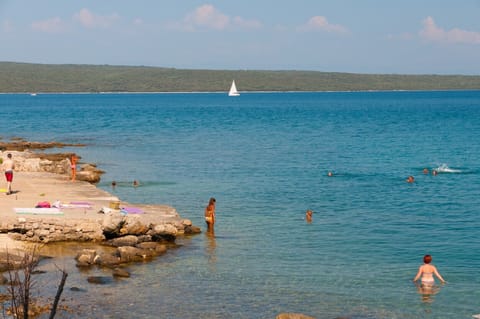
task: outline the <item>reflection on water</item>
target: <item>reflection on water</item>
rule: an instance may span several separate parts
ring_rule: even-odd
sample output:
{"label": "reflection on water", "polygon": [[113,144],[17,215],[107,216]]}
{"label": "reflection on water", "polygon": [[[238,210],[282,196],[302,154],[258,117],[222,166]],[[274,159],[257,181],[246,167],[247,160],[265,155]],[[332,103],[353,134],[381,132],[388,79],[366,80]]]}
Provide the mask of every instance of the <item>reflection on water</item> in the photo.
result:
{"label": "reflection on water", "polygon": [[421,297],[422,302],[427,303],[433,303],[434,299],[434,295],[436,295],[440,290],[440,286],[434,285],[429,285],[421,284],[417,282],[415,282],[416,288],[417,286],[417,291],[418,293]]}
{"label": "reflection on water", "polygon": [[[207,257],[208,257],[209,265],[213,267],[214,267],[217,261],[216,254],[216,241],[214,229],[213,226],[206,231],[206,236],[207,240],[205,249]],[[214,270],[214,269],[215,268],[211,269]]]}

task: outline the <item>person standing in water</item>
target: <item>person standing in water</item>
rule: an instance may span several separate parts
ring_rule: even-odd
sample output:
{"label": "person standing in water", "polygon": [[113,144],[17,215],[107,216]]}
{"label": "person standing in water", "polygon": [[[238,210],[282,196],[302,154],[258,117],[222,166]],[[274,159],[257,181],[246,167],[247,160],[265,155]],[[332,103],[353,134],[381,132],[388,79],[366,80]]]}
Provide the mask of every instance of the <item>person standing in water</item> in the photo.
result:
{"label": "person standing in water", "polygon": [[311,210],[307,210],[306,213],[305,218],[307,222],[307,223],[311,223],[312,221],[313,215],[313,211]]}
{"label": "person standing in water", "polygon": [[7,157],[8,158],[3,161],[2,167],[5,173],[5,177],[7,182],[7,188],[6,195],[8,195],[12,194],[11,183],[12,185],[13,177],[13,171],[15,168],[15,164],[12,158],[12,154],[8,152]]}
{"label": "person standing in water", "polygon": [[210,198],[209,202],[206,208],[205,207],[205,211],[204,215],[206,224],[209,231],[213,231],[214,226],[216,217],[215,214],[215,209],[216,199],[212,197],[213,198]]}
{"label": "person standing in water", "polygon": [[433,286],[435,282],[434,278],[434,274],[442,283],[445,283],[445,281],[438,271],[436,267],[434,265],[430,264],[432,260],[432,256],[430,255],[425,255],[423,259],[424,260],[424,264],[420,266],[418,271],[417,274],[413,280],[415,282],[417,282],[421,277],[421,282],[422,286]]}

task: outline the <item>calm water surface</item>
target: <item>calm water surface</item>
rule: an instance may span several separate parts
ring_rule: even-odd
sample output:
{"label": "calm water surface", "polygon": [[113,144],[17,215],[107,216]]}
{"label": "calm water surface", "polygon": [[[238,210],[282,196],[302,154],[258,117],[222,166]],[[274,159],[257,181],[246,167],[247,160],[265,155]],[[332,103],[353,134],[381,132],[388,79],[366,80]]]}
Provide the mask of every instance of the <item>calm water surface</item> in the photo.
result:
{"label": "calm water surface", "polygon": [[[20,136],[31,140],[88,143],[87,148],[75,149],[85,162],[94,162],[107,172],[98,186],[132,203],[158,203],[172,205],[186,218],[205,229],[201,214],[210,196],[216,197],[218,222],[213,237],[205,234],[178,240],[181,247],[150,263],[130,266],[132,277],[103,286],[89,285],[85,277],[95,274],[110,274],[105,270],[76,271],[71,256],[56,262],[70,270],[64,301],[80,312],[61,314],[67,318],[273,318],[280,312],[301,312],[320,319],[344,316],[348,318],[468,318],[480,312],[480,255],[479,218],[480,196],[480,91],[457,92],[257,93],[243,94],[237,98],[229,98],[224,94],[70,94],[0,95],[0,134],[5,138]],[[448,283],[431,296],[420,295],[412,281],[425,253],[432,254],[435,264]],[[50,272],[37,277],[45,294],[54,295],[54,281]],[[433,169],[444,165],[451,169],[436,176],[422,174],[423,168]],[[315,211],[313,223],[307,224],[304,219],[306,208]],[[62,253],[74,255],[78,247],[61,246]],[[404,181],[409,174],[415,176],[415,183],[409,184]],[[141,182],[141,188],[130,187],[134,178]],[[113,179],[119,184],[114,191],[109,188]],[[72,286],[82,288],[82,292],[69,291]],[[53,269],[47,261],[42,267]]]}

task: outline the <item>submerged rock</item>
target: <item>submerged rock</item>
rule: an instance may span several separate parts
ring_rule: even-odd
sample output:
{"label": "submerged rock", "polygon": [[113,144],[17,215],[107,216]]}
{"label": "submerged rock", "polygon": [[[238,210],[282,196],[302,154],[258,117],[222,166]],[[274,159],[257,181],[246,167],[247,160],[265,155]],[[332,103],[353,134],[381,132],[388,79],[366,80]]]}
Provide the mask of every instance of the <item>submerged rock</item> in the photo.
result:
{"label": "submerged rock", "polygon": [[132,246],[132,247],[138,244],[139,240],[137,236],[132,235],[128,235],[126,236],[120,237],[112,239],[108,241],[107,240],[107,244],[111,245],[115,247],[128,246]]}
{"label": "submerged rock", "polygon": [[87,279],[88,282],[94,284],[101,284],[99,285],[109,284],[113,282],[113,281],[112,277],[104,276],[89,276]]}
{"label": "submerged rock", "polygon": [[123,269],[119,268],[115,268],[113,271],[113,275],[114,277],[118,277],[129,278],[131,276],[129,272]]}

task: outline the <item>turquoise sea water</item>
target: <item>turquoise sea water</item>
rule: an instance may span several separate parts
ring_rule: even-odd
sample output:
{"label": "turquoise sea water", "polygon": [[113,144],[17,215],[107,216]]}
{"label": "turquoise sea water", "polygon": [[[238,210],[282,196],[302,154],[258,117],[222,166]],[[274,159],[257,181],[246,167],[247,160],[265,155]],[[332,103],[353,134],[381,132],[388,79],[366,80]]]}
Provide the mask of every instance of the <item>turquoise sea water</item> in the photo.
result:
{"label": "turquoise sea water", "polygon": [[[404,318],[468,318],[480,312],[480,236],[480,91],[454,92],[248,93],[236,98],[217,93],[193,94],[70,94],[0,95],[0,134],[5,139],[16,135],[31,140],[88,143],[87,147],[73,150],[81,155],[84,162],[94,162],[106,172],[98,186],[130,202],[169,204],[204,230],[203,210],[210,196],[217,198],[217,223],[214,237],[205,233],[178,241],[182,246],[151,263],[129,267],[133,277],[104,286],[94,286],[86,283],[86,276],[103,270],[71,271],[66,285],[83,288],[84,292],[64,291],[67,302],[80,305],[81,313],[65,314],[65,318],[270,318],[282,312],[300,312],[322,319],[342,317],[363,319]],[[425,253],[432,254],[434,263],[448,283],[432,296],[420,295],[412,281]],[[421,171],[442,166],[452,169],[435,176]],[[308,208],[314,211],[313,223],[307,225],[303,215]],[[135,178],[142,184],[137,189],[129,186]],[[411,174],[417,180],[411,185],[404,181]],[[112,179],[119,184],[114,191],[109,187]],[[47,275],[39,275],[38,281],[47,280]],[[69,258],[64,265],[75,268]]]}

